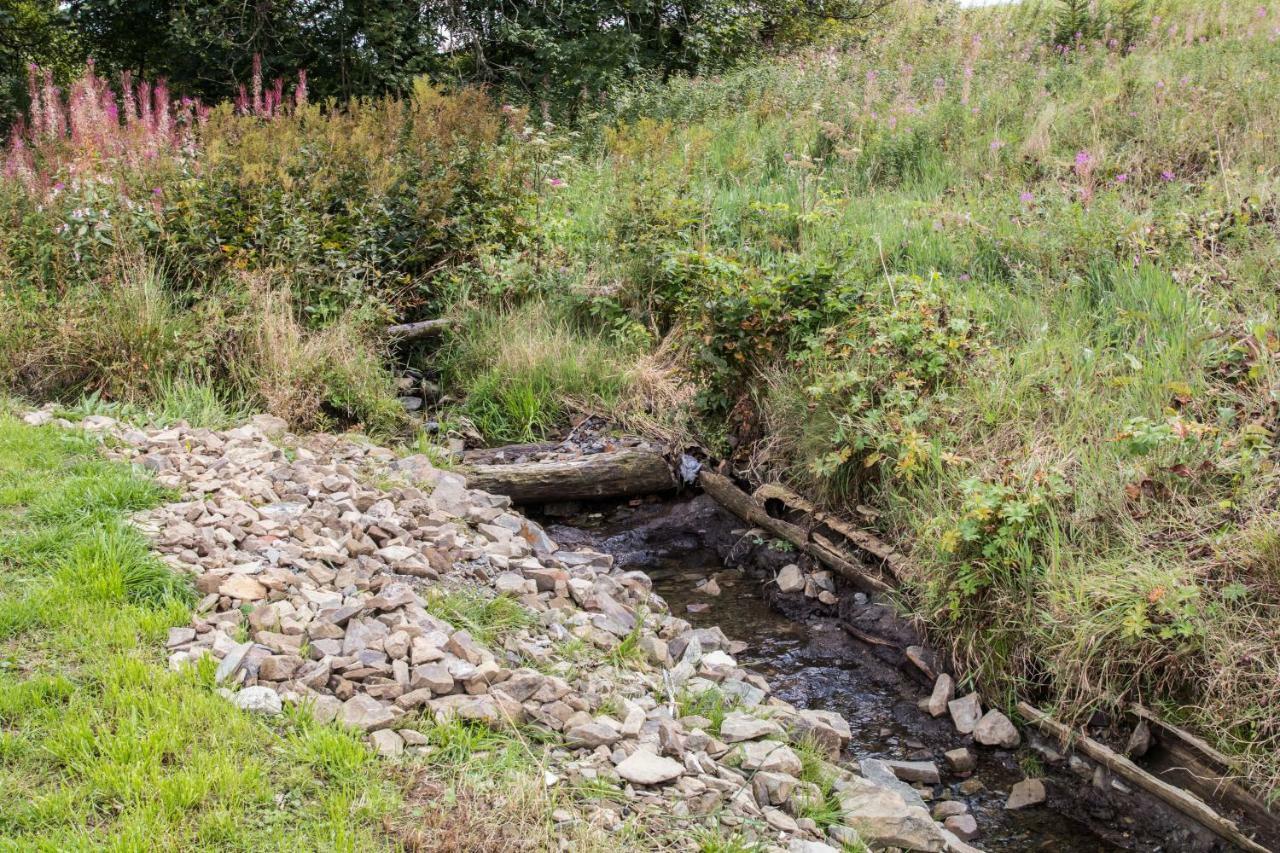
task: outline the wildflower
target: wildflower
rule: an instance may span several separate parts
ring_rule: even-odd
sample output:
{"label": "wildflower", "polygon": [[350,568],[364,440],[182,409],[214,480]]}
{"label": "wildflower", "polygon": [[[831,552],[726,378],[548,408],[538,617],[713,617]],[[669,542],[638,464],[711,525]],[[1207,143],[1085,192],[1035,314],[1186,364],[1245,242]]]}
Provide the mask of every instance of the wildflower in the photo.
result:
{"label": "wildflower", "polygon": [[993,139],[990,143],[989,147],[991,152],[997,152],[1006,145],[1005,141],[997,139]]}
{"label": "wildflower", "polygon": [[1168,182],[1175,180],[1175,175],[1173,171],[1167,170],[1163,170],[1160,177],[1163,181]]}
{"label": "wildflower", "polygon": [[1019,198],[1022,203],[1026,203],[1028,204],[1034,202],[1034,195],[1029,191],[1024,191],[1020,194]]}
{"label": "wildflower", "polygon": [[1120,173],[1115,176],[1115,182],[1118,184],[1124,184],[1128,181],[1128,177],[1127,173]]}
{"label": "wildflower", "polygon": [[1075,157],[1075,167],[1077,172],[1083,172],[1089,170],[1093,163],[1093,158],[1090,152],[1086,150],[1079,150]]}
{"label": "wildflower", "polygon": [[158,197],[162,195],[162,189],[159,187],[155,187],[152,191],[153,196],[157,196]]}
{"label": "wildflower", "polygon": [[564,179],[556,177],[558,178],[548,178],[546,181],[548,185],[554,188],[561,188],[566,186],[568,184]]}

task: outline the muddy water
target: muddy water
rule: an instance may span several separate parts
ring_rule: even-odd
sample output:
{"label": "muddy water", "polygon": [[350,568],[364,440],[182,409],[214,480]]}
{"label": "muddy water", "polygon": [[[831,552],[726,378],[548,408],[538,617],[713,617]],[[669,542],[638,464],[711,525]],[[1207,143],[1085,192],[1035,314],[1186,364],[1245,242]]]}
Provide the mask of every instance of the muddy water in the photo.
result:
{"label": "muddy water", "polygon": [[[1061,851],[1068,853],[1121,850],[1212,850],[1196,832],[1168,825],[1169,817],[1159,807],[1105,791],[1067,770],[1067,762],[1048,752],[1054,767],[1045,767],[1042,755],[1027,748],[1017,752],[976,747],[955,731],[946,716],[935,720],[916,706],[929,688],[911,679],[901,666],[900,651],[865,644],[846,635],[838,620],[851,618],[847,608],[822,614],[797,597],[784,597],[763,582],[773,572],[761,569],[759,557],[741,554],[742,531],[723,527],[725,520],[701,507],[696,510],[649,507],[614,507],[604,512],[587,512],[549,530],[562,544],[588,544],[613,554],[622,565],[646,571],[674,613],[701,627],[719,626],[730,638],[750,644],[738,660],[767,677],[776,695],[799,707],[840,712],[850,723],[854,738],[843,759],[854,768],[863,757],[936,761],[944,777],[925,797],[962,799],[976,818],[981,833],[972,843],[988,851]],[[1015,812],[1003,809],[1010,786],[1029,775],[1027,768],[1045,778],[1049,801],[1043,806]],[[978,767],[972,775],[984,788],[967,796],[958,790],[963,779],[948,772],[942,753],[965,744],[978,756]],[[854,618],[899,622],[884,605],[868,602]],[[699,594],[695,586],[713,576],[722,591],[717,597]],[[748,570],[726,567],[725,554],[736,564],[745,564]],[[852,602],[852,590],[841,591]],[[781,554],[781,562],[795,557]]]}

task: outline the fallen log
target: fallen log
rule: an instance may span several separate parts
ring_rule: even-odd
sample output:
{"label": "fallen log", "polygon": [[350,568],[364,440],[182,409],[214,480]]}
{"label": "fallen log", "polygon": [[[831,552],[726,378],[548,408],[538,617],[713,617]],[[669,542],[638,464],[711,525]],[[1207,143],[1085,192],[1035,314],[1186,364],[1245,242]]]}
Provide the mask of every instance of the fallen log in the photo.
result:
{"label": "fallen log", "polygon": [[441,318],[388,326],[385,331],[388,336],[401,342],[415,340],[442,332],[453,325],[454,321],[446,318]]}
{"label": "fallen log", "polygon": [[770,515],[761,501],[740,489],[730,479],[705,469],[698,473],[698,483],[705,492],[723,506],[748,523],[761,528],[790,543],[800,550],[814,557],[865,591],[883,593],[891,591],[891,586],[860,567],[856,561],[843,554],[831,541],[820,535],[811,536],[804,528]]}
{"label": "fallen log", "polygon": [[1095,740],[1056,721],[1025,701],[1017,704],[1018,711],[1023,717],[1046,733],[1055,736],[1062,743],[1078,750],[1121,777],[1195,820],[1221,837],[1246,850],[1258,853],[1269,853],[1268,849],[1247,836],[1231,821],[1221,816],[1199,798],[1190,793],[1158,779],[1140,768],[1128,759]]}
{"label": "fallen log", "polygon": [[776,483],[760,485],[755,491],[753,496],[759,501],[777,500],[790,509],[803,514],[814,522],[816,526],[825,526],[846,539],[853,545],[881,561],[886,569],[897,578],[899,566],[905,558],[877,536],[859,529],[837,517],[822,511],[805,498]]}
{"label": "fallen log", "polygon": [[489,464],[465,466],[460,471],[467,479],[468,487],[509,496],[515,504],[524,504],[631,496],[676,490],[678,483],[665,457],[657,451],[638,448],[624,448],[613,452],[587,455],[568,460],[510,464]]}

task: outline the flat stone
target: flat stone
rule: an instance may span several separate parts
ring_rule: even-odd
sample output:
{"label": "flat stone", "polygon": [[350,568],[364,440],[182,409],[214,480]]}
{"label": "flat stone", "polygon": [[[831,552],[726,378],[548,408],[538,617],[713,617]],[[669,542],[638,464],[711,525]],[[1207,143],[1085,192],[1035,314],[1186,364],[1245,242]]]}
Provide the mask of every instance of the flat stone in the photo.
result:
{"label": "flat stone", "polygon": [[273,689],[263,686],[253,686],[244,688],[235,694],[232,701],[236,707],[249,712],[270,716],[275,716],[282,713],[283,707],[280,695]]}
{"label": "flat stone", "polygon": [[932,811],[932,817],[937,821],[942,821],[949,817],[968,813],[968,807],[964,802],[957,800],[943,800],[935,805]]}
{"label": "flat stone", "polygon": [[254,642],[247,642],[233,646],[221,660],[215,672],[215,683],[220,683],[232,679],[242,666],[246,656],[254,646]]}
{"label": "flat stone", "polygon": [[1042,804],[1046,798],[1046,791],[1042,780],[1037,778],[1030,778],[1021,781],[1013,785],[1005,805],[1007,810],[1016,810]]}
{"label": "flat stone", "polygon": [[909,782],[918,782],[926,784],[940,784],[940,776],[937,766],[931,761],[901,761],[887,760],[883,762],[889,767],[898,779]]}
{"label": "flat stone", "polygon": [[614,768],[619,776],[625,780],[634,784],[647,785],[661,784],[675,779],[684,774],[685,768],[683,764],[667,757],[657,755],[645,749],[639,749]]}
{"label": "flat stone", "polygon": [[802,762],[793,750],[784,743],[774,740],[745,741],[738,748],[742,759],[741,766],[748,770],[769,771],[783,773],[794,776],[799,776],[803,769]]}
{"label": "flat stone", "polygon": [[983,745],[1010,748],[1015,748],[1020,744],[1021,738],[1017,729],[1007,717],[999,711],[993,709],[985,714],[978,722],[973,731],[975,741]]}
{"label": "flat stone", "polygon": [[1151,730],[1146,720],[1139,720],[1127,742],[1125,753],[1131,757],[1142,757],[1151,748],[1153,741]]}
{"label": "flat stone", "polygon": [[795,731],[801,736],[809,739],[826,750],[829,756],[836,757],[851,740],[852,734],[849,724],[840,714],[830,711],[814,709],[801,709],[794,720]]}
{"label": "flat stone", "polygon": [[973,692],[961,698],[952,700],[947,704],[954,725],[960,734],[969,734],[973,732],[982,716],[980,698],[977,693]]}
{"label": "flat stone", "polygon": [[943,850],[946,843],[940,828],[922,807],[908,805],[896,791],[872,788],[850,796],[842,796],[840,802],[845,814],[845,821],[863,842],[875,849],[895,847],[932,853]]}
{"label": "flat stone", "polygon": [[744,741],[753,740],[772,735],[782,735],[782,729],[777,723],[767,720],[762,720],[741,712],[734,711],[727,714],[724,719],[721,726],[719,736],[722,741],[730,744]]}
{"label": "flat stone", "polygon": [[268,590],[252,576],[241,574],[234,574],[227,577],[218,587],[219,594],[244,601],[256,601],[265,598]]}
{"label": "flat stone", "polygon": [[605,724],[597,721],[592,721],[581,725],[574,726],[565,733],[565,740],[567,745],[579,748],[584,747],[593,749],[600,746],[610,746],[620,740],[621,736],[620,732]]}
{"label": "flat stone", "polygon": [[343,724],[367,731],[374,731],[390,726],[397,718],[389,709],[373,697],[363,694],[356,694],[343,703],[338,718]]}

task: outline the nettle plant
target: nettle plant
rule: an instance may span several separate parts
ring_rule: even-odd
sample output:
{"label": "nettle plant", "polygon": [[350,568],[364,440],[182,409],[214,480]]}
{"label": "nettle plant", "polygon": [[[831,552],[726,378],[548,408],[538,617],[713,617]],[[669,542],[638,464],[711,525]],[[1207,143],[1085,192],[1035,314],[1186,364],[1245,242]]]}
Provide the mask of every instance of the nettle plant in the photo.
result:
{"label": "nettle plant", "polygon": [[814,355],[844,364],[844,369],[822,375],[805,390],[815,405],[835,413],[830,450],[811,462],[811,472],[823,479],[848,478],[851,466],[913,481],[932,464],[956,460],[945,448],[935,426],[938,405],[946,400],[946,387],[983,348],[982,330],[964,311],[955,307],[951,285],[936,272],[929,277],[901,276],[890,279],[884,295],[857,308],[847,321],[823,331],[813,343]]}

